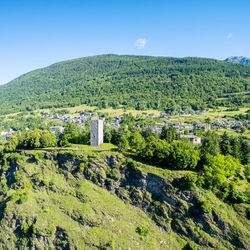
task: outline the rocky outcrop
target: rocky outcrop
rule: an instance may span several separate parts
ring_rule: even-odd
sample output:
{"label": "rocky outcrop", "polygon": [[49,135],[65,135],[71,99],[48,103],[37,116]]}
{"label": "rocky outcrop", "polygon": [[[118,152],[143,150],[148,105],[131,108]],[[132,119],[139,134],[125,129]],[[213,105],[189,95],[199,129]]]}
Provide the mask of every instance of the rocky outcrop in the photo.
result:
{"label": "rocky outcrop", "polygon": [[[228,249],[249,249],[249,235],[247,218],[249,214],[249,206],[240,205],[230,206],[217,199],[211,192],[207,194],[207,191],[196,188],[190,190],[184,183],[185,172],[169,171],[167,170],[162,174],[154,168],[118,153],[112,153],[108,154],[102,153],[97,154],[68,152],[43,152],[44,159],[36,161],[32,155],[26,155],[26,159],[41,170],[40,175],[35,172],[27,171],[16,161],[11,162],[8,169],[2,170],[1,174],[6,180],[6,185],[14,190],[23,189],[25,185],[32,185],[33,193],[44,193],[48,194],[53,203],[53,197],[60,194],[62,198],[69,195],[81,203],[86,203],[89,198],[77,189],[77,185],[85,179],[108,191],[122,200],[146,212],[158,227],[167,234],[174,233],[186,241],[192,241],[206,249],[224,247]],[[9,235],[14,234],[19,246],[27,246],[34,249],[38,246],[42,248],[51,245],[59,249],[70,249],[70,237],[65,229],[58,225],[49,227],[44,230],[36,229],[36,214],[24,217],[19,215],[8,208],[8,199],[13,199],[18,205],[26,201],[25,191],[16,194],[7,199],[3,198],[0,202],[1,221],[5,234],[0,230],[0,239],[5,238]],[[100,227],[102,221],[85,217],[80,209],[73,207],[69,209],[62,205],[59,199],[56,204],[62,214],[82,227],[94,229]],[[41,173],[49,170],[53,173],[60,175],[65,181],[71,183],[71,189],[46,180]],[[42,198],[36,198],[37,208],[46,213],[46,195]],[[231,207],[228,213],[229,219],[225,218],[219,211],[226,207]],[[210,196],[219,204],[216,209],[206,195]],[[91,241],[89,248],[99,248]],[[235,222],[233,215],[237,217]]]}
{"label": "rocky outcrop", "polygon": [[114,155],[101,157],[89,157],[82,162],[80,159],[62,161],[62,156],[58,155],[60,168],[71,172],[78,178],[85,178],[115,194],[124,201],[142,209],[150,215],[157,225],[167,232],[173,231],[177,233],[187,240],[191,238],[196,243],[205,247],[216,247],[216,240],[223,240],[228,248],[232,248],[247,249],[249,243],[241,239],[241,232],[235,233],[230,223],[223,221],[212,209],[210,212],[202,210],[201,201],[201,190],[186,190],[182,184],[182,176],[178,176],[174,177],[170,175],[166,178],[164,178],[152,173],[144,173],[137,165],[136,161],[118,155]]}

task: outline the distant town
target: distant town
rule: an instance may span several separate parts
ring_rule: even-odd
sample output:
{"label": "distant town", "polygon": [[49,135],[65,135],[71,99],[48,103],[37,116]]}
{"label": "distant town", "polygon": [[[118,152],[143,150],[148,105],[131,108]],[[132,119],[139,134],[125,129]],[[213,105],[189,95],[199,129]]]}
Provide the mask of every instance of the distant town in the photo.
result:
{"label": "distant town", "polygon": [[[163,112],[158,115],[152,113],[146,114],[140,117],[140,119],[150,119],[156,122],[151,126],[153,133],[161,133],[163,127],[169,127],[173,126],[181,135],[181,137],[190,140],[191,143],[197,144],[201,143],[201,137],[197,136],[197,131],[204,131],[224,129],[234,131],[239,133],[250,128],[250,121],[238,121],[234,118],[222,119],[211,122],[210,119],[206,119],[205,123],[199,122],[192,123],[176,122],[170,121],[170,117],[177,114],[175,113],[165,113]],[[82,127],[83,127],[92,119],[98,118],[104,121],[104,125],[112,127],[115,129],[119,129],[122,124],[124,120],[123,114],[121,115],[106,119],[105,115],[100,115],[99,112],[94,112],[86,111],[82,110],[73,115],[69,114],[60,114],[56,112],[41,112],[39,115],[40,118],[44,119],[46,125],[52,122],[58,124],[49,127],[53,133],[63,133],[65,125],[69,123],[74,123]],[[10,128],[6,129],[4,126],[0,126],[0,138],[3,140],[8,140],[13,134],[17,132],[14,128]],[[147,121],[143,126],[139,124],[135,125],[139,129],[148,129]],[[206,110],[201,110],[197,112],[198,115],[202,115],[206,113]],[[32,119],[32,116],[28,115],[24,115],[23,118],[26,119]],[[188,115],[188,112],[182,111],[179,115]],[[26,126],[25,130],[29,130],[30,128]]]}

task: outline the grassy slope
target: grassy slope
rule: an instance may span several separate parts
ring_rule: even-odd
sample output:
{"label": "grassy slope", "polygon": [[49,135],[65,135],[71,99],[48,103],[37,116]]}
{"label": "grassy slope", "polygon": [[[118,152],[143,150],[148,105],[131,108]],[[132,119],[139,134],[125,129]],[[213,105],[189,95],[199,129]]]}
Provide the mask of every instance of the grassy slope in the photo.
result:
{"label": "grassy slope", "polygon": [[[21,183],[25,185],[25,189],[10,190],[7,196],[12,198],[7,204],[0,234],[1,241],[0,245],[13,249],[15,244],[26,245],[26,240],[18,237],[21,233],[15,235],[9,225],[17,220],[13,218],[18,218],[22,225],[26,223],[32,225],[36,228],[36,236],[31,236],[29,244],[42,248],[46,241],[41,241],[41,236],[46,235],[50,242],[51,246],[57,241],[58,246],[63,244],[72,248],[85,249],[91,249],[112,246],[116,249],[120,247],[125,250],[129,247],[133,249],[152,249],[161,248],[178,249],[184,245],[184,241],[174,233],[167,234],[161,231],[149,217],[139,209],[125,203],[115,196],[86,180],[78,181],[70,173],[65,177],[50,160],[43,160],[38,164],[31,162],[29,157],[24,157],[18,163],[28,176],[22,178]],[[140,236],[136,231],[137,226],[146,226],[151,229],[148,236]],[[34,178],[51,187],[50,190],[42,186],[38,187],[29,181]],[[62,228],[67,236],[62,240],[56,237],[56,228]],[[18,197],[25,192],[28,194],[28,200],[22,204],[17,204]],[[20,231],[17,226],[16,232]]]}
{"label": "grassy slope", "polygon": [[[243,242],[247,242],[249,237],[248,230],[250,226],[246,218],[246,214],[249,209],[249,205],[240,204],[233,207],[222,202],[209,191],[199,190],[191,192],[202,200],[206,200],[214,212],[202,215],[207,220],[209,227],[216,235],[207,232],[203,225],[204,221],[197,220],[188,215],[195,204],[185,201],[184,197],[178,200],[179,205],[175,208],[165,202],[164,206],[178,216],[170,223],[173,229],[177,222],[181,235],[177,234],[175,230],[166,231],[160,230],[150,216],[140,209],[130,205],[128,201],[124,202],[113,194],[85,179],[81,173],[74,170],[73,161],[89,158],[92,165],[88,165],[91,171],[96,168],[92,181],[108,174],[111,169],[102,161],[106,156],[119,158],[120,172],[127,158],[116,152],[94,152],[83,149],[82,153],[76,150],[61,167],[52,159],[59,152],[33,151],[24,151],[19,154],[17,163],[18,169],[15,175],[21,178],[16,178],[6,196],[0,196],[2,216],[0,231],[0,245],[5,246],[10,249],[16,246],[35,246],[41,249],[48,246],[61,248],[65,247],[87,249],[103,248],[142,249],[180,249],[193,237],[197,238],[202,250],[204,245],[207,250],[209,245],[222,249],[233,249],[231,244],[225,239],[225,233],[234,235],[235,239],[240,238]],[[191,171],[173,171],[160,169],[152,166],[136,162],[137,168],[145,176],[152,174],[161,178],[170,184]],[[140,236],[136,231],[137,226],[150,228],[150,233],[146,236]],[[182,197],[182,191],[172,187],[168,192]],[[48,159],[35,160],[34,156],[40,152],[44,153]],[[25,233],[23,227],[28,225],[29,230]],[[25,192],[27,199],[20,199]],[[6,171],[12,173],[14,169]],[[10,175],[7,179],[11,182]],[[133,186],[128,187],[128,191]]]}

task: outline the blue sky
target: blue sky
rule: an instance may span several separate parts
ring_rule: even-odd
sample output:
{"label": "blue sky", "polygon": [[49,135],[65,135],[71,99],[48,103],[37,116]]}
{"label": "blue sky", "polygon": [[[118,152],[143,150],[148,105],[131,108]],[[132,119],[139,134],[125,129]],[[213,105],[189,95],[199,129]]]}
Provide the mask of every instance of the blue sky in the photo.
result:
{"label": "blue sky", "polygon": [[112,53],[119,54],[129,54],[183,57],[188,56],[205,57],[223,59],[232,55],[240,55],[250,57],[250,0],[141,0],[102,0],[83,1],[77,0],[13,0],[5,1],[1,0],[0,5],[0,84],[5,83],[26,72],[52,64],[59,61],[93,55]]}

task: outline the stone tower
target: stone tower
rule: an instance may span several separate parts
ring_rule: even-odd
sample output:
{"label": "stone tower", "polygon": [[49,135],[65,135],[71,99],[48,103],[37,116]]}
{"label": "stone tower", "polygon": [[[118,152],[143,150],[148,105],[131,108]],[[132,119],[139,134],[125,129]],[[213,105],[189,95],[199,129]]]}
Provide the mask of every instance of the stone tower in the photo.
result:
{"label": "stone tower", "polygon": [[91,132],[90,136],[91,146],[97,147],[100,146],[101,143],[103,143],[103,120],[99,120],[95,119],[90,121],[91,128]]}

